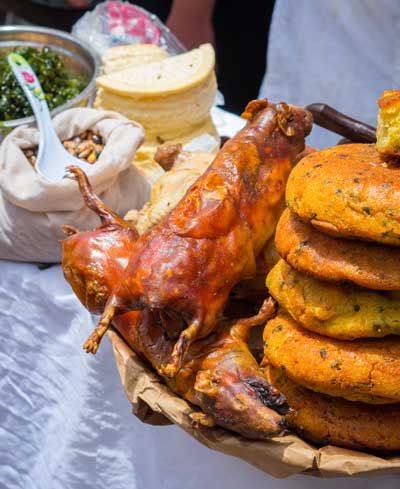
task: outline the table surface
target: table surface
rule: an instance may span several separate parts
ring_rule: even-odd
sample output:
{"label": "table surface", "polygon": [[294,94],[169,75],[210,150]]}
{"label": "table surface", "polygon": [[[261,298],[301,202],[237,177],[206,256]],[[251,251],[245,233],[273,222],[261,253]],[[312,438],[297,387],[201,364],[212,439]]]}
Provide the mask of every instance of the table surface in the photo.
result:
{"label": "table surface", "polygon": [[[342,483],[346,489],[393,489],[399,487],[399,478],[387,477],[366,480],[361,478],[325,480],[299,476],[284,480],[277,480],[237,459],[207,449],[175,426],[155,427],[143,424],[131,414],[131,407],[124,394],[116,368],[110,343],[105,340],[96,356],[86,355],[81,347],[93,325],[89,314],[78,301],[63,277],[59,265],[41,271],[36,265],[0,261],[0,322],[3,331],[0,346],[0,488],[59,489],[161,489],[215,489],[219,488],[240,489],[247,487],[278,489],[333,489]],[[244,122],[217,109],[213,113],[222,134],[234,133]]]}

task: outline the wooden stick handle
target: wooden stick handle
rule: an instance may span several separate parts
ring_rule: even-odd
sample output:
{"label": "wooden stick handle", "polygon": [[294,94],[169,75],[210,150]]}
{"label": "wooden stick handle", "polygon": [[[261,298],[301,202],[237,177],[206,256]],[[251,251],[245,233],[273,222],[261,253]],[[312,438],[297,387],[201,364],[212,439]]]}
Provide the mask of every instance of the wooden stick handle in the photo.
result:
{"label": "wooden stick handle", "polygon": [[314,119],[314,123],[322,127],[338,134],[354,142],[363,143],[372,143],[376,142],[376,128],[367,124],[351,118],[337,111],[328,105],[321,103],[314,103],[307,106],[306,109],[312,113]]}

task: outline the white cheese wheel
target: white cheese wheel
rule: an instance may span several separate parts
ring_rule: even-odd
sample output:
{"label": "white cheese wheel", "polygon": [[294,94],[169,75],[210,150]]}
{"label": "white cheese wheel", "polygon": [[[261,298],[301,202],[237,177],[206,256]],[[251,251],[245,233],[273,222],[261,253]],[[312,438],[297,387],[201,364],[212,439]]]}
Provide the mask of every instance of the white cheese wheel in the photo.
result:
{"label": "white cheese wheel", "polygon": [[103,67],[102,68],[104,74],[114,73],[131,67],[143,65],[162,60],[169,56],[167,52],[158,46],[150,44],[133,44],[131,45],[118,46],[107,49],[102,58]]}
{"label": "white cheese wheel", "polygon": [[215,96],[217,87],[215,75],[213,70],[208,78],[196,87],[187,90],[161,97],[148,97],[122,96],[104,89],[98,90],[97,96],[94,106],[101,109],[117,111],[126,117],[139,123],[144,127],[147,141],[153,141],[158,144],[175,139],[191,133],[208,119]]}
{"label": "white cheese wheel", "polygon": [[204,44],[198,48],[180,55],[168,57],[160,61],[154,62],[144,65],[132,67],[113,73],[101,76],[97,80],[98,87],[119,95],[133,97],[159,97],[179,93],[201,84],[210,76],[214,69],[215,61],[215,55],[214,50],[211,44]]}

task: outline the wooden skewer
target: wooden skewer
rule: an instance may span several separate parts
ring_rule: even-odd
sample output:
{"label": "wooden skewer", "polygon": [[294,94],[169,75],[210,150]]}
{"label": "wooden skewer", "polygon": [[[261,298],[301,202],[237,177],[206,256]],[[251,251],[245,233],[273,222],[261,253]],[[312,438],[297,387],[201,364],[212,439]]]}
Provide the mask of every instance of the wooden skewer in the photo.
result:
{"label": "wooden skewer", "polygon": [[354,142],[363,143],[376,143],[376,128],[347,116],[334,109],[327,104],[319,103],[314,103],[304,107],[313,114],[314,123],[322,127],[338,134]]}

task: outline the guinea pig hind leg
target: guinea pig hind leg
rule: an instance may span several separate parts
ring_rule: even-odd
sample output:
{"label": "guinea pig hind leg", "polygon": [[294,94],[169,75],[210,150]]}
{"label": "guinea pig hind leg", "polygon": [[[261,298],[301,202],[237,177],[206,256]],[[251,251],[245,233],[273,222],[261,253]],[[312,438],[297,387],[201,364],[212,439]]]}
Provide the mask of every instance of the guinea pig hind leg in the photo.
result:
{"label": "guinea pig hind leg", "polygon": [[199,331],[202,323],[199,319],[195,319],[186,329],[181,332],[179,337],[177,341],[174,346],[173,351],[171,355],[171,362],[167,364],[162,366],[162,371],[165,376],[172,378],[177,374],[180,369],[185,356],[189,348],[192,343],[198,336]]}

